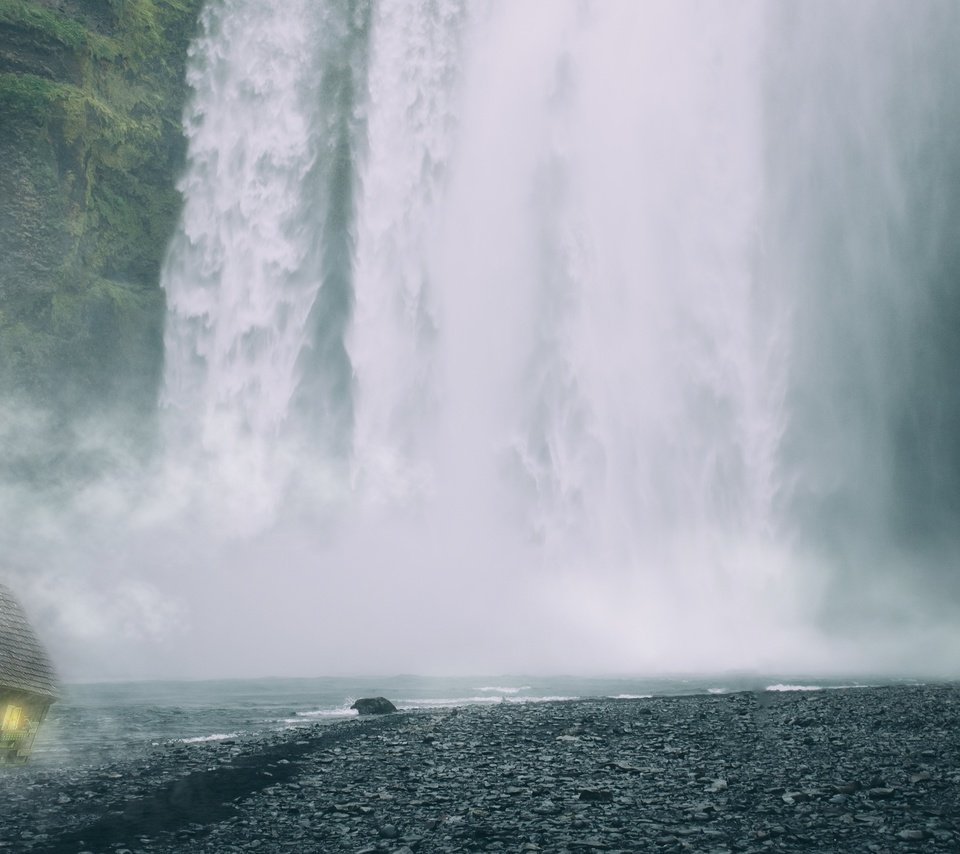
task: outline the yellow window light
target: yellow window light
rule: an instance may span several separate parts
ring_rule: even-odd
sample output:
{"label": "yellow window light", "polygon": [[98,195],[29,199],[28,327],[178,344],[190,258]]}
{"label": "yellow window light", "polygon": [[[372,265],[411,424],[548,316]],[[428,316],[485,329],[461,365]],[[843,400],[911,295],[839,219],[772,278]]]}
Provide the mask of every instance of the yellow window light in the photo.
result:
{"label": "yellow window light", "polygon": [[16,730],[20,728],[23,717],[23,711],[21,707],[13,705],[7,705],[3,717],[1,729],[5,731],[10,730]]}

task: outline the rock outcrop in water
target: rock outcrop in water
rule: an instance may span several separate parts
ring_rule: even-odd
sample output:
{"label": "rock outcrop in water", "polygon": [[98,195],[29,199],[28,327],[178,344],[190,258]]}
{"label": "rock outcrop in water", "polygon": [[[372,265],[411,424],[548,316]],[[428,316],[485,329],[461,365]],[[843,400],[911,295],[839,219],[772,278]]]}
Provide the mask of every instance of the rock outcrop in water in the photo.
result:
{"label": "rock outcrop in water", "polygon": [[163,298],[159,285],[160,263],[181,203],[174,183],[185,153],[180,120],[185,93],[184,66],[200,0],[0,0],[0,307],[0,395],[15,394],[63,410],[91,410],[119,404],[153,407],[162,359]]}
{"label": "rock outcrop in water", "polygon": [[361,715],[379,715],[397,712],[396,706],[390,701],[383,697],[378,697],[374,698],[362,698],[357,700],[351,707]]}

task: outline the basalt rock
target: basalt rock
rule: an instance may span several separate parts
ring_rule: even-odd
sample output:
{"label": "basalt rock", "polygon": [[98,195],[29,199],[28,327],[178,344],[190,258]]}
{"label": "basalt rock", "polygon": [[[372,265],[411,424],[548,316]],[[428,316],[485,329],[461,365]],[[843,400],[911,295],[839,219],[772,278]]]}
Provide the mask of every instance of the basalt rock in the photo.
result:
{"label": "basalt rock", "polygon": [[361,715],[379,715],[392,713],[398,710],[392,702],[383,697],[376,697],[374,698],[362,698],[357,700],[351,707]]}
{"label": "basalt rock", "polygon": [[[0,825],[0,850],[37,854],[135,849],[146,854],[300,851],[328,854],[452,854],[456,851],[732,851],[801,854],[811,851],[922,851],[926,854],[958,854],[960,811],[956,796],[960,742],[959,728],[938,723],[956,720],[960,686],[940,685],[827,691],[816,706],[817,728],[802,731],[790,721],[808,702],[786,691],[761,709],[752,694],[472,706],[454,716],[443,710],[427,710],[237,735],[235,745],[213,742],[135,748],[106,764],[32,764],[0,778],[4,818]],[[570,743],[555,740],[587,713],[595,717],[591,732],[623,733],[642,703],[655,709],[640,731],[619,736],[614,746],[586,735]],[[928,770],[932,780],[910,785],[905,781],[919,770]],[[891,789],[891,796],[875,800],[869,788]],[[808,732],[831,734],[808,743]],[[627,763],[637,771],[625,774],[616,762]],[[837,793],[848,798],[837,805],[829,800]],[[721,779],[727,787],[703,791]]]}

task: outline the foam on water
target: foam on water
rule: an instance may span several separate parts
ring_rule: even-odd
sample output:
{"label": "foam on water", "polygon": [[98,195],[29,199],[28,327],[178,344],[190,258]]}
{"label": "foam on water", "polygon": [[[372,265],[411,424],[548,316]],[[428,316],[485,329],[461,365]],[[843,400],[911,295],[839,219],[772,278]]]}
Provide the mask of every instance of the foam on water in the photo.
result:
{"label": "foam on water", "polygon": [[778,683],[777,684],[769,685],[763,690],[774,692],[814,692],[824,690],[824,686],[820,685],[801,685]]}
{"label": "foam on water", "polygon": [[472,705],[494,705],[502,703],[511,704],[520,704],[575,700],[580,698],[576,696],[556,695],[520,697],[510,696],[496,696],[481,695],[449,698],[435,698],[405,699],[397,700],[395,704],[401,709],[432,708],[448,708]]}
{"label": "foam on water", "polygon": [[348,705],[335,708],[317,709],[297,712],[297,717],[292,719],[284,719],[287,723],[294,722],[304,723],[303,719],[333,717],[340,718],[356,717],[359,713]]}
{"label": "foam on water", "polygon": [[195,743],[200,743],[212,741],[218,741],[237,738],[242,734],[238,732],[231,733],[216,733],[208,735],[183,738],[177,740],[186,744]]}
{"label": "foam on water", "polygon": [[530,690],[530,686],[511,687],[495,686],[488,686],[476,689],[482,692],[486,692],[504,694],[516,694],[526,690]]}
{"label": "foam on water", "polygon": [[[767,686],[764,690],[778,692],[835,690],[873,687],[877,687],[878,683],[852,682],[850,683],[839,683],[824,685],[812,685],[790,684],[779,683]],[[920,681],[912,684],[923,684]]]}

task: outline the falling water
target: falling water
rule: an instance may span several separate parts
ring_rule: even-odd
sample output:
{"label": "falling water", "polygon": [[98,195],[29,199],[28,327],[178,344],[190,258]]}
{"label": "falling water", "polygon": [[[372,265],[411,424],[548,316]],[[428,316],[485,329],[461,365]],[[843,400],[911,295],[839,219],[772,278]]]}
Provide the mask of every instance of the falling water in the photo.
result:
{"label": "falling water", "polygon": [[[331,536],[345,549],[378,560],[345,532],[353,526],[400,525],[403,540],[443,530],[438,554],[405,558],[509,585],[512,598],[541,572],[600,600],[623,594],[658,624],[682,600],[696,617],[721,588],[730,603],[766,584],[781,569],[767,560],[779,535],[777,446],[784,431],[785,333],[777,295],[758,300],[757,237],[762,200],[761,7],[557,3],[547,17],[534,4],[467,5],[457,2],[328,3],[299,8],[235,1],[208,5],[192,55],[184,218],[163,277],[170,305],[165,399],[178,452],[206,473],[202,498],[241,529],[271,526],[310,479],[313,513],[338,517]],[[400,573],[426,572],[434,584],[439,567],[403,567]],[[474,565],[477,553],[500,568]]]}
{"label": "falling water", "polygon": [[205,650],[206,672],[558,670],[662,670],[666,668],[888,668],[949,659],[956,640],[955,524],[960,504],[960,419],[956,222],[960,160],[951,149],[960,125],[950,47],[960,32],[960,13],[951,3],[685,2],[469,2],[465,0],[209,0],[190,54],[184,211],[162,274],[168,309],[162,418],[166,450],[130,523],[139,573],[182,611],[183,644]]}
{"label": "falling water", "polygon": [[[790,306],[791,330],[786,429],[779,452],[784,478],[784,509],[798,536],[793,545],[830,570],[829,589],[823,599],[824,619],[855,634],[868,625],[899,649],[923,645],[917,638],[956,619],[960,493],[960,389],[956,382],[960,297],[955,230],[960,182],[954,141],[960,125],[952,51],[960,25],[960,10],[951,3],[931,2],[913,6],[884,2],[876,4],[781,4],[769,22],[771,51],[767,74],[766,210],[763,279],[777,282]],[[956,639],[949,628],[919,654],[933,659],[954,654]]]}

